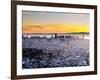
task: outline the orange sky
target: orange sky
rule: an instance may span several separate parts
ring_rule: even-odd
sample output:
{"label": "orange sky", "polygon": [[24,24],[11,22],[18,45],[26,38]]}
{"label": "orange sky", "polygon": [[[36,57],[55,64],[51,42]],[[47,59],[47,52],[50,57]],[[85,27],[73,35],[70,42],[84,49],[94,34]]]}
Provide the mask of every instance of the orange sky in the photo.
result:
{"label": "orange sky", "polygon": [[34,24],[32,25],[24,25],[23,29],[23,33],[56,33],[54,32],[59,33],[64,33],[77,32],[89,32],[89,25],[84,25],[80,24],[76,25],[78,24],[48,24],[42,25]]}
{"label": "orange sky", "polygon": [[21,24],[23,24],[23,28],[22,32],[25,33],[65,33],[80,32],[89,32],[89,21],[90,17],[89,19],[89,14],[79,13],[75,13],[59,12],[53,12],[37,11],[23,11],[22,14],[23,17],[22,18],[23,23]]}

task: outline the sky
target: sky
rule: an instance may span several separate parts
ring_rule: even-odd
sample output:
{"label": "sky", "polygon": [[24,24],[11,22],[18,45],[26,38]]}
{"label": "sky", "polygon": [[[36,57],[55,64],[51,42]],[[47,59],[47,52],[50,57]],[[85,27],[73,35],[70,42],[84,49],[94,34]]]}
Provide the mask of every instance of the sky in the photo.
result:
{"label": "sky", "polygon": [[48,12],[40,11],[42,12],[38,11],[23,11],[22,14],[22,18],[23,30],[22,28],[24,34],[25,33],[65,33],[80,32],[89,32],[89,14],[83,13],[75,13],[59,12]]}

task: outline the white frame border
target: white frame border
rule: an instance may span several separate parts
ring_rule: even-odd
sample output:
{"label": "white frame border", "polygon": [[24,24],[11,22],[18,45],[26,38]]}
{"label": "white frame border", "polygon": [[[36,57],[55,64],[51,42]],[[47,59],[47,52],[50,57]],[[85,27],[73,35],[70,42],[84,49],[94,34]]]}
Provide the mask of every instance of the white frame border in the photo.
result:
{"label": "white frame border", "polygon": [[[94,33],[94,10],[92,9],[88,9],[72,8],[67,8],[53,7],[37,6],[29,6],[21,5],[17,5],[17,75],[29,75],[34,74],[32,75],[43,74],[58,73],[62,73],[77,72],[83,72],[90,71],[94,71],[94,35],[93,37]],[[90,57],[90,66],[74,67],[69,67],[65,68],[67,67],[59,68],[49,68],[33,69],[22,69],[22,33],[21,35],[22,31],[22,10],[33,11],[44,11],[59,12],[66,12],[81,13],[89,13],[90,15],[90,54],[91,52]]]}

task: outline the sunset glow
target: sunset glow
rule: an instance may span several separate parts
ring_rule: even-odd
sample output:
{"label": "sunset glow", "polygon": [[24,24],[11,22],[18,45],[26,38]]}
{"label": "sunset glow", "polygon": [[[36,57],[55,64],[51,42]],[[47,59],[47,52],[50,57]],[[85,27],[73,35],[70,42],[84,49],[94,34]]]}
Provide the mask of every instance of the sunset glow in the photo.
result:
{"label": "sunset glow", "polygon": [[[63,24],[61,25],[62,24],[58,25],[53,24],[55,25],[52,24],[52,26],[50,25],[36,25],[24,26],[23,31],[23,33],[56,33],[54,32],[59,33],[64,33],[77,32],[89,32],[89,28],[88,25],[64,25]],[[80,27],[80,26],[84,26],[85,27]]]}
{"label": "sunset glow", "polygon": [[89,15],[87,14],[79,14],[63,13],[57,13],[41,12],[23,12],[23,33],[66,33],[81,32],[89,32]]}

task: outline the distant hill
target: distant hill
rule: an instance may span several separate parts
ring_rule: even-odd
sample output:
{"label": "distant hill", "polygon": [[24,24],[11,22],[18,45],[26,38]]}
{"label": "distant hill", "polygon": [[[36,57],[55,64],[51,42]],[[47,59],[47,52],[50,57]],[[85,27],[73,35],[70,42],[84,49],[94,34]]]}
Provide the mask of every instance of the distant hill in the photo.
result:
{"label": "distant hill", "polygon": [[89,32],[74,32],[72,33],[65,33],[68,34],[89,34]]}
{"label": "distant hill", "polygon": [[73,32],[71,33],[23,33],[23,35],[27,35],[40,34],[89,34],[89,32]]}

